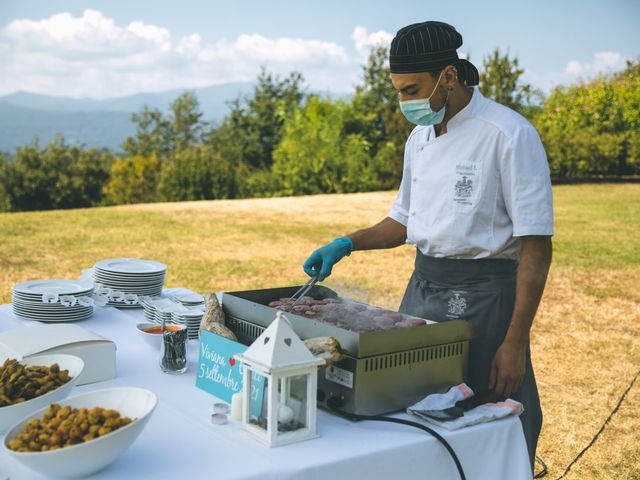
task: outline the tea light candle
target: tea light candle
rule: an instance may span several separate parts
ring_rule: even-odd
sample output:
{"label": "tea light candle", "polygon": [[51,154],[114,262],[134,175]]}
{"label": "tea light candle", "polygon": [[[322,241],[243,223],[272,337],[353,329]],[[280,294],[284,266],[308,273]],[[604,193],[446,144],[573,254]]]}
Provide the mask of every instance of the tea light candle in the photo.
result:
{"label": "tea light candle", "polygon": [[216,403],[213,405],[213,409],[214,413],[217,413],[228,414],[230,410],[229,405],[225,403]]}
{"label": "tea light candle", "polygon": [[282,423],[286,423],[290,422],[293,418],[294,416],[294,412],[292,408],[287,405],[283,404],[281,404],[279,408],[278,415],[278,421]]}
{"label": "tea light candle", "polygon": [[231,419],[234,421],[240,421],[242,418],[242,403],[243,405],[242,397],[242,393],[241,392],[233,394],[231,404]]}
{"label": "tea light candle", "polygon": [[211,415],[211,420],[212,424],[219,425],[223,425],[227,423],[227,417],[225,414],[219,413],[215,413]]}

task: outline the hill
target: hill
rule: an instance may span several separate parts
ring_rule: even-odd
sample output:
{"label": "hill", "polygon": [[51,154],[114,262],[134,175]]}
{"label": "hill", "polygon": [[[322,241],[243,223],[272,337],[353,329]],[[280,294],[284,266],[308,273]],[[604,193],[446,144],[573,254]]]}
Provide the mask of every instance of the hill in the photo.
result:
{"label": "hill", "polygon": [[[0,97],[0,151],[13,152],[17,146],[23,145],[37,136],[42,144],[48,142],[59,132],[63,132],[67,141],[80,143],[90,147],[103,147],[117,150],[124,139],[135,131],[130,119],[131,113],[138,111],[145,105],[166,111],[173,100],[186,90],[177,89],[155,93],[143,93],[127,96],[103,99],[58,97],[24,92],[17,92]],[[231,83],[195,89],[203,114],[203,118],[208,121],[220,121],[228,111],[227,103],[251,91],[252,83]]]}

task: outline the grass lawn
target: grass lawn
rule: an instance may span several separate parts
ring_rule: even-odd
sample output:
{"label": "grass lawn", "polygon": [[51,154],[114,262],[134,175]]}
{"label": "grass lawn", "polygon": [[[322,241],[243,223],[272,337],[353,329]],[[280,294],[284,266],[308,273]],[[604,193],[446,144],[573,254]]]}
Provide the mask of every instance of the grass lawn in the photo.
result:
{"label": "grass lawn", "polygon": [[[142,205],[67,211],[0,214],[0,302],[9,303],[13,283],[40,278],[74,278],[100,258],[137,257],[159,260],[169,265],[167,285],[207,291],[264,288],[303,283],[306,279],[300,265],[314,248],[340,235],[376,222],[385,217],[395,194],[391,192],[290,198]],[[557,478],[580,451],[591,441],[640,367],[640,240],[640,185],[571,185],[554,187],[556,215],[553,266],[532,335],[532,352],[545,415],[545,421],[538,453],[548,463],[550,480]],[[325,284],[342,295],[386,307],[397,308],[412,268],[414,253],[410,245],[388,251],[358,252],[340,263]],[[640,381],[637,382],[600,437],[568,473],[566,479],[640,479]]]}

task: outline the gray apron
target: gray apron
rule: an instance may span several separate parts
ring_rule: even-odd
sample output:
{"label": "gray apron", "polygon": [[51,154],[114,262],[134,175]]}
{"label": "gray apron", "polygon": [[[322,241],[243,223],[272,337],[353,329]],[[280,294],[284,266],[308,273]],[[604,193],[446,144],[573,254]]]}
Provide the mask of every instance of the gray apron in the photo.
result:
{"label": "gray apron", "polygon": [[[465,319],[476,328],[476,335],[471,342],[467,378],[467,384],[478,394],[488,391],[490,369],[495,353],[505,337],[510,323],[515,301],[515,293],[517,262],[513,260],[494,259],[462,260],[425,256],[417,249],[415,268],[400,306],[400,312],[417,316],[440,322],[455,319]],[[534,461],[537,442],[542,424],[542,413],[528,346],[527,345],[526,371],[522,387],[510,397],[524,404],[524,413],[520,416],[532,466]]]}

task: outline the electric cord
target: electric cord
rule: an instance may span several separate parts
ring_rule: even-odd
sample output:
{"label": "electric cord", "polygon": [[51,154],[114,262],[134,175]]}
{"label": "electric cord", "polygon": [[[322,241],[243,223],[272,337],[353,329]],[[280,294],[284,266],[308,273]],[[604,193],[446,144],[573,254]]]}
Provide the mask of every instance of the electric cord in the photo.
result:
{"label": "electric cord", "polygon": [[438,440],[443,445],[450,455],[454,462],[461,480],[466,480],[463,468],[455,452],[448,442],[438,433],[429,427],[420,423],[402,419],[377,415],[370,416],[368,415],[360,415],[344,411],[339,408],[339,404],[344,400],[340,397],[335,396],[328,399],[326,403],[327,407],[333,412],[342,417],[353,421],[362,420],[366,420],[379,421],[399,424],[418,428],[428,433]]}
{"label": "electric cord", "polygon": [[638,370],[621,396],[613,409],[598,431],[591,440],[578,454],[565,469],[563,473],[555,480],[560,480],[564,478],[578,461],[594,444],[597,440],[620,407],[631,389],[640,375],[640,370]]}
{"label": "electric cord", "polygon": [[534,479],[537,479],[542,478],[547,475],[548,471],[546,463],[542,460],[542,458],[536,455],[535,458],[535,462],[539,463],[541,467],[540,471],[534,474]]}

